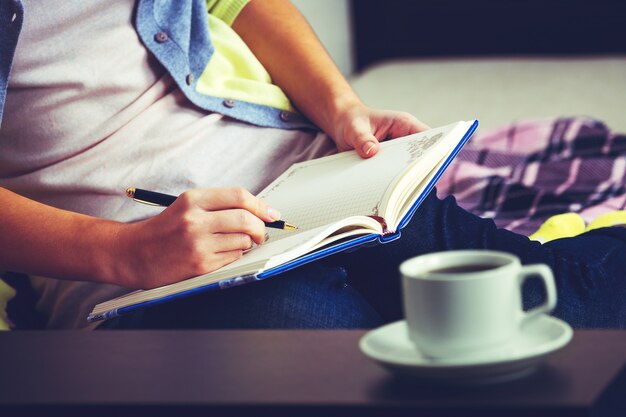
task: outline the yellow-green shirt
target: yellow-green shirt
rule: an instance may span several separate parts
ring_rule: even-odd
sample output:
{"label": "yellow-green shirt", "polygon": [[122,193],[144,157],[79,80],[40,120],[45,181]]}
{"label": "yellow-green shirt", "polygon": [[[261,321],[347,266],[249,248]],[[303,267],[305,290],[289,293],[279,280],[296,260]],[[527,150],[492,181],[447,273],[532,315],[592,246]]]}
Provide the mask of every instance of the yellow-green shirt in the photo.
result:
{"label": "yellow-green shirt", "polygon": [[274,107],[282,110],[295,111],[286,95],[277,85],[273,84],[270,75],[245,43],[232,28],[232,24],[240,12],[250,0],[207,0],[209,31],[215,51],[208,64],[198,80],[196,90],[202,94],[229,98]]}

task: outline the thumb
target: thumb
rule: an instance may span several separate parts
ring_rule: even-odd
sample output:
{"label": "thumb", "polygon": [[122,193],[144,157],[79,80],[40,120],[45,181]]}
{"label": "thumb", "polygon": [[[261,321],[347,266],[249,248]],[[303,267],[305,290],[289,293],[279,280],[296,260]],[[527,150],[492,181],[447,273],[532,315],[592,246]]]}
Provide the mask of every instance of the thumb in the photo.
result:
{"label": "thumb", "polygon": [[369,158],[373,156],[378,152],[379,148],[379,143],[376,137],[368,130],[363,129],[358,131],[354,132],[355,138],[353,141],[353,146],[357,153],[363,158]]}

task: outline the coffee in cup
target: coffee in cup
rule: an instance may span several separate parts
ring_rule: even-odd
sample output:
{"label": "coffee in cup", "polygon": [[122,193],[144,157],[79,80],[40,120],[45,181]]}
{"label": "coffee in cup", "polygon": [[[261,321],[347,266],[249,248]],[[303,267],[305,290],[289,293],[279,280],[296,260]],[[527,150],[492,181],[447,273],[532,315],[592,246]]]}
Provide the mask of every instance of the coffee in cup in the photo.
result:
{"label": "coffee in cup", "polygon": [[[519,333],[522,326],[553,310],[556,304],[556,293],[554,280],[551,270],[544,264],[522,266],[517,256],[503,252],[484,250],[461,250],[427,254],[407,260],[400,265],[402,278],[404,307],[410,340],[428,357],[441,359],[467,357],[488,356],[510,344]],[[522,283],[531,276],[541,277],[546,289],[546,299],[544,303],[527,311],[522,310]]]}

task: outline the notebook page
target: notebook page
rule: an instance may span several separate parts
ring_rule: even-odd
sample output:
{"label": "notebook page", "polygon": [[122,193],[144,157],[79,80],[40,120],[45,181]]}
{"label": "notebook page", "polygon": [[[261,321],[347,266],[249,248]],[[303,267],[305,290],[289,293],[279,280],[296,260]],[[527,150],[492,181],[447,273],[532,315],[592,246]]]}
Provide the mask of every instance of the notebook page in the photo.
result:
{"label": "notebook page", "polygon": [[[364,216],[381,215],[380,205],[396,178],[435,144],[437,140],[451,131],[457,124],[447,126],[381,143],[381,149],[377,155],[369,159],[362,159],[354,152],[346,152],[293,165],[258,195],[273,207],[281,211],[283,219],[298,226],[300,232],[334,222],[346,217],[360,215]],[[267,230],[269,241],[280,239],[294,233],[294,231]]]}
{"label": "notebook page", "polygon": [[[387,205],[388,208],[385,217],[388,223],[397,225],[406,216],[417,200],[426,190],[433,179],[440,173],[449,158],[453,155],[454,151],[460,140],[471,126],[474,122],[461,122],[454,128],[450,134],[439,139],[434,147],[438,148],[436,152],[438,161],[434,158],[428,157],[416,162],[416,166],[412,167],[410,171],[403,175],[396,184],[396,188],[391,196]],[[415,172],[420,172],[420,176],[416,176]]]}

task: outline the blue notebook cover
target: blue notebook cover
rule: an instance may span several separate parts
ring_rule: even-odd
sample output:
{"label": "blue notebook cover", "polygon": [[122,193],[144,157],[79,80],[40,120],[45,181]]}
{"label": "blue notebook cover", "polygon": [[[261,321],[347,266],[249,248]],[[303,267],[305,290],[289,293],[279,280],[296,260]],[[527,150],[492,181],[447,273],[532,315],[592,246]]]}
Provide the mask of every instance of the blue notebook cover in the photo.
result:
{"label": "blue notebook cover", "polygon": [[393,233],[378,235],[370,235],[362,236],[338,243],[307,254],[282,265],[251,275],[241,276],[227,279],[173,294],[156,299],[110,310],[100,314],[90,314],[87,319],[91,322],[109,319],[151,306],[158,305],[176,299],[203,292],[220,290],[268,278],[317,260],[345,250],[355,250],[360,247],[387,243],[401,238],[401,231],[409,222],[419,206],[434,187],[436,183],[447,168],[478,127],[478,120],[474,122],[431,179],[422,193],[399,223],[397,230]]}

